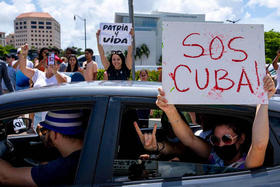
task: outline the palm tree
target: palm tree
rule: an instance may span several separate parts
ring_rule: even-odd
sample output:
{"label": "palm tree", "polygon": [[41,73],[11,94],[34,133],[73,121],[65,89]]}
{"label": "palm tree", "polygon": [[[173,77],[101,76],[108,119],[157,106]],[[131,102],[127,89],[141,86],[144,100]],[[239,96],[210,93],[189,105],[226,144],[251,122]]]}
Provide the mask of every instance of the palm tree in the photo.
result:
{"label": "palm tree", "polygon": [[144,54],[148,59],[150,52],[150,51],[147,45],[146,44],[142,44],[140,47],[136,47],[136,50],[135,59],[139,58],[141,61],[141,66],[142,64],[142,58]]}

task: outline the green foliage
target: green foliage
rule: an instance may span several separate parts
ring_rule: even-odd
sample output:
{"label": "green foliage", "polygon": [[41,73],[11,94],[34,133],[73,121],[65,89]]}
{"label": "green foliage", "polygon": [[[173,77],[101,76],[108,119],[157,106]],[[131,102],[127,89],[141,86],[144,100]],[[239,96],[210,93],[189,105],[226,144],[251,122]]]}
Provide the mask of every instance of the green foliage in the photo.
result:
{"label": "green foliage", "polygon": [[[159,72],[154,70],[152,71],[148,71],[149,77],[149,81],[158,81],[159,73]],[[103,80],[103,78],[105,70],[103,69],[98,69],[97,75],[97,79],[99,80]],[[136,80],[137,80],[141,79],[139,77],[140,71],[136,71],[138,72],[135,72],[135,76]],[[132,74],[131,72],[129,80],[132,80]]]}
{"label": "green foliage", "polygon": [[103,80],[103,78],[105,70],[103,69],[98,69],[97,76],[97,80]]}
{"label": "green foliage", "polygon": [[136,47],[135,55],[135,59],[139,58],[141,61],[141,65],[142,63],[142,57],[145,55],[148,59],[150,52],[150,51],[147,45],[146,44],[142,44],[140,47]]}
{"label": "green foliage", "polygon": [[271,30],[269,31],[264,33],[265,45],[265,49],[266,63],[272,63],[272,60],[275,58],[277,50],[280,48],[280,32],[274,31],[275,30]]}
{"label": "green foliage", "polygon": [[[83,48],[78,48],[78,47],[73,46],[70,48],[72,48],[76,51],[76,55],[77,57],[85,53],[84,52],[82,49]],[[62,50],[60,52],[61,56],[65,56],[66,49]]]}
{"label": "green foliage", "polygon": [[11,50],[16,50],[13,46],[9,45],[4,46],[4,47],[0,45],[0,57],[2,57],[7,54],[9,54]]}
{"label": "green foliage", "polygon": [[[149,81],[158,81],[159,75],[159,71],[154,70],[152,71],[148,71],[149,79]],[[140,71],[141,70],[135,72],[135,80],[140,80],[139,76],[140,72]],[[129,80],[132,80],[132,72],[131,72]]]}

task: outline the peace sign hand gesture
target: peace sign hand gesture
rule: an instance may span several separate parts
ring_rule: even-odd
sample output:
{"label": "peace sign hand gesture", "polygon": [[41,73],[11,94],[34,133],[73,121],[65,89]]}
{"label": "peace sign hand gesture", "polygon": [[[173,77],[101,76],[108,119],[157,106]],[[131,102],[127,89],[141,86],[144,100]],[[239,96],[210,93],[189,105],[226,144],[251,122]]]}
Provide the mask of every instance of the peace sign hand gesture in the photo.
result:
{"label": "peace sign hand gesture", "polygon": [[134,122],[134,126],[139,137],[142,144],[146,150],[151,151],[157,151],[158,147],[157,148],[156,132],[157,128],[157,124],[155,124],[153,130],[151,135],[151,133],[147,133],[143,134],[138,125],[137,122]]}

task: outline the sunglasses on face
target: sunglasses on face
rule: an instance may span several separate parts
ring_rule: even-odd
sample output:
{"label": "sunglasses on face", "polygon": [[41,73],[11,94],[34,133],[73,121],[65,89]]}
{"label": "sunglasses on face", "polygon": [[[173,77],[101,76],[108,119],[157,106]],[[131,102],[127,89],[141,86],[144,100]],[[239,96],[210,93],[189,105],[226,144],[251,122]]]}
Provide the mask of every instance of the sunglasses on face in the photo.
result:
{"label": "sunglasses on face", "polygon": [[213,145],[218,146],[222,140],[224,143],[225,144],[232,144],[233,141],[235,141],[233,140],[239,136],[237,135],[233,137],[231,135],[227,134],[225,134],[221,139],[215,136],[216,135],[211,135],[210,138],[210,143]]}
{"label": "sunglasses on face", "polygon": [[122,51],[118,51],[120,50],[116,51],[112,50],[111,53],[112,54],[118,54],[118,55],[122,54]]}
{"label": "sunglasses on face", "polygon": [[49,130],[49,129],[46,128],[42,126],[41,125],[38,129],[38,130],[44,137],[46,135]]}

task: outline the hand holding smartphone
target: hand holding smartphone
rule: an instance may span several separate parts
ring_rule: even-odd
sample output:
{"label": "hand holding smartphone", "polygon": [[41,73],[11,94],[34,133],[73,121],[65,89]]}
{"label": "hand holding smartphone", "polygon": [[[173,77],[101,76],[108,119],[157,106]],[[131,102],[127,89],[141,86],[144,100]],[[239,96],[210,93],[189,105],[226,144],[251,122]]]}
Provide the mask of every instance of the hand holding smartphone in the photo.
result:
{"label": "hand holding smartphone", "polygon": [[56,54],[52,53],[48,56],[48,66],[56,64],[55,63],[55,55]]}

